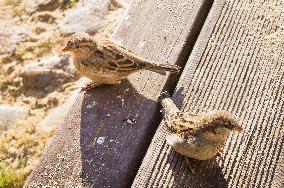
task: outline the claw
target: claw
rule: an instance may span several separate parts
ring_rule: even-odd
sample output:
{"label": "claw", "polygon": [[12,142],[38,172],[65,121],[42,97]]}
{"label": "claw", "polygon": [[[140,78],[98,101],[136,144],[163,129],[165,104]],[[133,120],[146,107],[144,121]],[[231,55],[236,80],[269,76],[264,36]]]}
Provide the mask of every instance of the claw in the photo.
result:
{"label": "claw", "polygon": [[85,85],[86,86],[81,87],[81,92],[84,91],[88,91],[100,85],[101,85],[101,84],[93,82],[90,82]]}
{"label": "claw", "polygon": [[220,148],[217,154],[218,157],[223,157],[221,156],[225,153],[224,152],[222,147],[221,150]]}

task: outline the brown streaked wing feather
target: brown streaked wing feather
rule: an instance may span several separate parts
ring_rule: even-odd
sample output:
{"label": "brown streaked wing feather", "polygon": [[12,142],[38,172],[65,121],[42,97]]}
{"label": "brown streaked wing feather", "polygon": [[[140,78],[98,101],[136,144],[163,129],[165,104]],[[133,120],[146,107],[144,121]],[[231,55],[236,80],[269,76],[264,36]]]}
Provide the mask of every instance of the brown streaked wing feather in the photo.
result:
{"label": "brown streaked wing feather", "polygon": [[194,114],[189,113],[185,112],[176,112],[175,114],[171,114],[168,119],[167,122],[169,128],[173,131],[178,133],[192,131],[199,127],[197,127],[197,121],[196,117],[198,117]]}
{"label": "brown streaked wing feather", "polygon": [[192,113],[188,112],[180,112],[179,115],[183,120],[183,121],[190,122],[194,122],[194,123],[199,120],[197,119],[199,118],[197,114]]}
{"label": "brown streaked wing feather", "polygon": [[145,67],[145,65],[136,63],[134,61],[127,59],[122,59],[124,60],[116,61],[107,62],[108,67],[113,70],[122,71],[134,71],[139,70]]}
{"label": "brown streaked wing feather", "polygon": [[[109,58],[109,59],[113,59],[113,63],[111,63],[109,64],[111,68],[116,68],[116,70],[121,71],[133,71],[145,68],[146,67],[148,62],[145,60],[139,57],[135,54],[116,44],[110,41],[100,41],[100,47],[105,53]],[[112,66],[113,64],[114,63],[118,66],[118,70],[117,68]]]}

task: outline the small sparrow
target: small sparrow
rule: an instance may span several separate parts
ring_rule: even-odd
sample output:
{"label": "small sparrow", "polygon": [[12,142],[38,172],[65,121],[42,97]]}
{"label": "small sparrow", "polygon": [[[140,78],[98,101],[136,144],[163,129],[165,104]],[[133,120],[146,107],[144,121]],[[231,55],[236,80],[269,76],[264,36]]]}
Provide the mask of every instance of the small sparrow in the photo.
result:
{"label": "small sparrow", "polygon": [[159,98],[160,103],[161,102],[165,116],[165,123],[171,134],[166,137],[166,141],[176,152],[188,157],[193,158],[200,160],[206,160],[212,158],[221,152],[229,135],[230,131],[240,131],[243,129],[239,125],[236,119],[229,112],[222,110],[216,110],[202,113],[197,115],[189,112],[181,112],[169,97],[168,93],[164,91]]}
{"label": "small sparrow", "polygon": [[179,72],[180,67],[174,65],[162,64],[158,64],[144,59],[138,56],[124,48],[108,40],[98,40],[93,38],[86,33],[76,33],[69,38],[67,45],[63,48],[62,52],[71,52],[73,59],[74,65],[78,70],[81,74],[87,77],[94,82],[86,86],[86,90],[90,89],[98,85],[105,84],[118,84],[129,75],[135,72],[143,70],[148,70],[164,75],[166,74],[166,71],[175,72]]}

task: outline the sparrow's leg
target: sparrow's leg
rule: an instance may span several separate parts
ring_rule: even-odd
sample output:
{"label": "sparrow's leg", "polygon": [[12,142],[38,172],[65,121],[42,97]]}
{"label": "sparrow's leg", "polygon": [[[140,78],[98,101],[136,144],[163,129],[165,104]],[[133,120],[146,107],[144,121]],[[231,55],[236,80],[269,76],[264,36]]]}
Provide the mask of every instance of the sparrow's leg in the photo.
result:
{"label": "sparrow's leg", "polygon": [[85,86],[81,87],[81,91],[88,91],[98,86],[102,85],[102,84],[91,81],[92,82],[87,83]]}
{"label": "sparrow's leg", "polygon": [[185,162],[187,163],[188,167],[192,173],[193,174],[195,174],[195,170],[196,166],[195,168],[192,163],[188,157],[185,157]]}
{"label": "sparrow's leg", "polygon": [[223,148],[220,148],[217,154],[218,157],[222,157],[222,156],[224,153]]}

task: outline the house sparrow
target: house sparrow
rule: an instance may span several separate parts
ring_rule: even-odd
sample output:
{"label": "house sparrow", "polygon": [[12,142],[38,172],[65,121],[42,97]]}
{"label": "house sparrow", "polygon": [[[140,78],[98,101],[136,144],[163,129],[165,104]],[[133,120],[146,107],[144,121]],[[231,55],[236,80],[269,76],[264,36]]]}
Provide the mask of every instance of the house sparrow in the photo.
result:
{"label": "house sparrow", "polygon": [[163,92],[159,98],[165,115],[165,123],[171,134],[166,137],[166,141],[176,152],[188,157],[193,158],[200,160],[206,160],[211,158],[217,155],[223,148],[230,132],[233,131],[241,131],[242,129],[236,120],[233,115],[226,111],[222,110],[217,110],[196,114],[188,112],[181,112],[176,106],[170,98],[167,92]]}
{"label": "house sparrow", "polygon": [[67,45],[63,48],[62,52],[71,52],[74,61],[74,65],[78,70],[81,74],[91,79],[94,82],[86,86],[86,90],[90,89],[97,85],[106,84],[118,84],[129,75],[135,72],[143,70],[148,70],[164,75],[166,74],[166,71],[175,72],[179,72],[180,67],[174,65],[162,64],[158,64],[144,59],[138,56],[124,48],[108,40],[96,40],[86,33],[76,33],[69,38]]}

